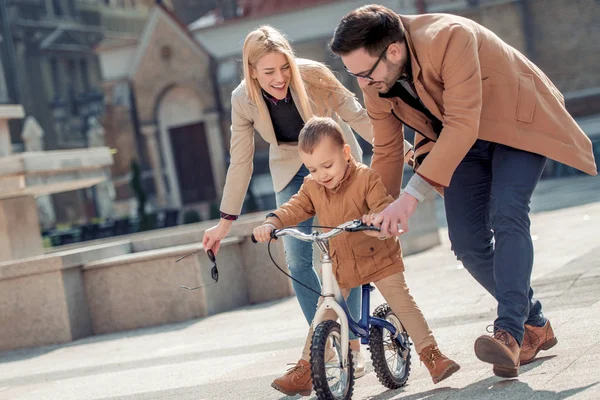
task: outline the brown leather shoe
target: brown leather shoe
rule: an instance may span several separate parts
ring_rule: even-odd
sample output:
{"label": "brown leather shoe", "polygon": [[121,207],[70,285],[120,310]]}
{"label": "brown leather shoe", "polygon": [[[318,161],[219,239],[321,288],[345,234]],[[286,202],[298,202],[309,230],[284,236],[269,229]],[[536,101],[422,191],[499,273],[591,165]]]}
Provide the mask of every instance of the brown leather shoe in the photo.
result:
{"label": "brown leather shoe", "polygon": [[302,396],[309,396],[312,391],[312,384],[311,371],[309,362],[301,359],[298,363],[289,369],[282,377],[275,379],[271,385],[273,388],[289,396],[294,396],[299,394]]}
{"label": "brown leather shoe", "polygon": [[502,377],[511,378],[518,376],[519,360],[520,348],[513,336],[503,329],[497,329],[492,336],[486,335],[480,336],[475,342],[474,348],[476,356],[482,361],[493,364],[493,373],[498,376]]}
{"label": "brown leather shoe", "polygon": [[549,320],[546,323],[543,327],[536,327],[531,325],[525,324],[525,332],[520,355],[520,364],[523,365],[533,362],[540,350],[547,350],[555,346],[559,342],[555,336]]}
{"label": "brown leather shoe", "polygon": [[460,365],[443,355],[436,345],[430,345],[425,348],[419,353],[420,359],[428,369],[434,384],[435,384],[447,378],[460,369]]}

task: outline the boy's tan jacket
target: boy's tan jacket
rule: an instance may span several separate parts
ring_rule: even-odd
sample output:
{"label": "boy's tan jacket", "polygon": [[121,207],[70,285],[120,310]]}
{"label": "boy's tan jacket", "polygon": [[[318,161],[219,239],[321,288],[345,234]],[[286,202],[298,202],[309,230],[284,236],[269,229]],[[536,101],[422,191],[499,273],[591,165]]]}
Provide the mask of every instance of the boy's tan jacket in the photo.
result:
{"label": "boy's tan jacket", "polygon": [[372,167],[382,176],[384,183],[392,195],[396,197],[402,176],[402,160],[400,156],[403,146],[403,122],[419,132],[415,137],[415,153],[418,173],[430,182],[447,187],[456,168],[477,139],[481,139],[540,154],[571,166],[591,175],[598,175],[590,140],[565,109],[563,96],[541,70],[515,49],[505,43],[492,32],[471,20],[449,14],[428,14],[413,16],[399,16],[405,28],[415,89],[424,106],[443,123],[443,128],[438,138],[426,117],[397,98],[383,98],[371,87],[364,88],[365,104],[373,126],[374,148]]}
{"label": "boy's tan jacket", "polygon": [[[302,163],[299,157],[297,143],[278,143],[270,115],[260,115],[258,106],[247,96],[244,80],[232,93],[231,103],[232,111],[231,139],[230,148],[230,163],[227,174],[220,210],[228,214],[239,215],[243,204],[253,170],[253,160],[255,148],[254,135],[255,129],[270,146],[269,155],[269,164],[275,192],[279,192],[285,188],[301,167]],[[332,109],[337,110],[330,115],[339,125],[343,131],[345,139],[352,149],[352,155],[358,160],[362,160],[362,152],[350,126],[367,142],[372,143],[372,128],[365,110],[360,104],[355,97],[343,97],[341,104],[332,104]],[[308,69],[313,61],[302,59],[297,59],[301,74]],[[300,104],[296,92],[290,88],[293,100],[296,105]],[[307,117],[299,107],[300,114],[304,122],[308,121]]]}
{"label": "boy's tan jacket", "polygon": [[[288,226],[294,226],[317,214],[320,225],[334,227],[351,220],[361,219],[364,214],[380,212],[393,202],[393,198],[389,195],[377,173],[364,165],[350,160],[345,176],[336,189],[331,190],[317,183],[310,175],[306,177],[300,191],[273,213],[278,217],[269,217],[265,223],[271,223],[279,229]],[[376,281],[404,270],[399,241],[395,238],[383,240],[369,236],[362,232],[346,233],[341,234],[330,240],[330,255],[333,262],[333,270],[340,287],[351,288],[367,283]]]}

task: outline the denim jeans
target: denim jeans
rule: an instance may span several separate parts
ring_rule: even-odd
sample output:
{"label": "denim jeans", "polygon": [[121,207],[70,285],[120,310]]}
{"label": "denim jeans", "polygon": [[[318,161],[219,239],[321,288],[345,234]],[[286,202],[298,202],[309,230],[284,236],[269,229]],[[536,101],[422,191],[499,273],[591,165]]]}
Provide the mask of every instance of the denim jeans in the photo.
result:
{"label": "denim jeans", "polygon": [[[313,248],[311,243],[302,241],[288,236],[283,238],[286,258],[291,276],[319,293],[321,292],[321,284],[318,276],[313,266]],[[319,296],[292,280],[293,287],[302,310],[309,325],[311,324],[316,312]],[[310,173],[303,165],[288,185],[280,192],[276,194],[276,199],[278,207],[289,201],[291,197],[297,193],[302,185],[304,178]],[[360,318],[361,302],[361,292],[360,288],[354,288],[351,291],[347,301],[349,310],[355,319]],[[313,218],[300,223],[300,231],[308,233],[312,230],[307,227],[313,224]],[[350,331],[350,339],[356,339],[356,336]]]}
{"label": "denim jeans", "polygon": [[530,230],[529,207],[531,196],[541,176],[546,160],[543,156],[499,144],[477,140],[454,173],[449,186],[444,193],[449,235],[453,251],[469,273],[498,301],[497,318],[494,323],[495,328],[506,329],[521,345],[524,333],[524,323],[536,326],[544,325],[546,320],[542,313],[541,303],[533,298],[533,291],[530,285],[534,254]]}

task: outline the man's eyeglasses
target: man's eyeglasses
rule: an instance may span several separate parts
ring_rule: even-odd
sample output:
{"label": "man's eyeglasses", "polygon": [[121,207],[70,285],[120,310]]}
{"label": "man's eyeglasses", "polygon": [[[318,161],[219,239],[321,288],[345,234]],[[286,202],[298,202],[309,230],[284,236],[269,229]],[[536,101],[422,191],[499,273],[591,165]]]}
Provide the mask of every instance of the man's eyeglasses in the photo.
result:
{"label": "man's eyeglasses", "polygon": [[[196,290],[214,283],[218,283],[219,275],[216,262],[216,258],[212,250],[208,250],[206,253],[213,265],[212,264],[211,272],[211,276],[214,281],[208,284],[196,287],[189,287],[182,285],[180,285],[181,288],[189,290]],[[175,262],[178,262],[190,255],[190,254],[187,255],[182,257]]]}
{"label": "man's eyeglasses", "polygon": [[374,80],[371,76],[379,64],[383,59],[389,47],[393,42],[389,44],[388,44],[378,58],[372,67],[367,73],[363,74],[356,74],[349,71],[345,65],[344,69],[351,75],[357,78],[360,78],[372,81]]}

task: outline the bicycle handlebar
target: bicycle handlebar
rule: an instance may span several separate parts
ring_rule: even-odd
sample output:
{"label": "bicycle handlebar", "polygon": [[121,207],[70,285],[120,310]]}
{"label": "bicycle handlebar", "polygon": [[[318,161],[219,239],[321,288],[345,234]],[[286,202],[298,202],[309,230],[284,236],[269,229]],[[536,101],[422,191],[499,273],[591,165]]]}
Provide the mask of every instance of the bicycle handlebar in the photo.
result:
{"label": "bicycle handlebar", "polygon": [[[296,229],[292,228],[285,228],[278,230],[273,230],[271,234],[272,239],[284,236],[291,236],[303,241],[311,242],[327,240],[338,235],[343,232],[354,232],[371,230],[372,231],[380,231],[380,229],[372,225],[366,225],[360,220],[353,220],[342,224],[328,232],[324,233],[314,232],[310,234],[303,233]],[[252,243],[257,243],[256,239],[252,233],[251,237]]]}

